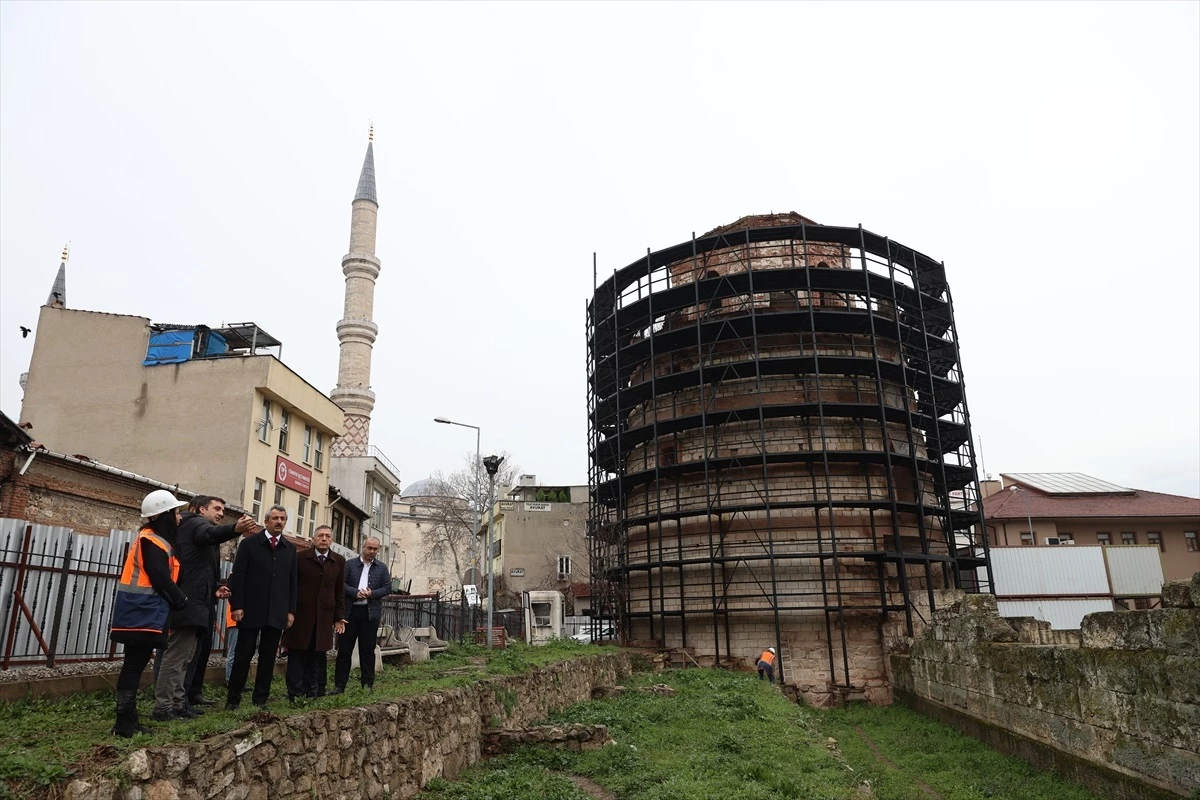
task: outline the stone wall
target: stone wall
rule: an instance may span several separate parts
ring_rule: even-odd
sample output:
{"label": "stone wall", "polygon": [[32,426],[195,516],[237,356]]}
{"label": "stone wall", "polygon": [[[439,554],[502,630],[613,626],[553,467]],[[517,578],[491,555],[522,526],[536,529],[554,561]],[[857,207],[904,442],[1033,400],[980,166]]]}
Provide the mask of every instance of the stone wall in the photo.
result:
{"label": "stone wall", "polygon": [[623,651],[556,664],[519,675],[488,678],[469,686],[440,690],[418,696],[386,700],[368,707],[318,711],[259,721],[201,742],[138,750],[127,757],[116,779],[75,780],[67,787],[64,800],[307,800],[314,798],[411,798],[433,777],[452,778],[481,759],[484,731],[491,728],[519,729],[546,718],[551,711],[590,699],[593,687],[613,684],[632,673],[637,652]]}
{"label": "stone wall", "polygon": [[1043,767],[1065,772],[1107,798],[1135,798],[1183,795],[1200,790],[1200,607],[1200,573],[1188,584],[1169,585],[1163,590],[1166,607],[1152,610],[1093,614],[1084,619],[1082,631],[1052,631],[1046,622],[998,617],[993,595],[970,595],[942,606],[907,653],[894,653],[889,658],[896,698]]}

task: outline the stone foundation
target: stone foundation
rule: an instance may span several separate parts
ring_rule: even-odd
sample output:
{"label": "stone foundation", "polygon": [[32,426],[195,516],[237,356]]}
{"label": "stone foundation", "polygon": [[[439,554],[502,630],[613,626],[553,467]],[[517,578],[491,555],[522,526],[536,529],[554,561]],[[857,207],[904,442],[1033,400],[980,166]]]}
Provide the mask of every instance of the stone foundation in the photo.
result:
{"label": "stone foundation", "polygon": [[970,595],[941,607],[907,653],[893,653],[888,659],[897,698],[1042,768],[1054,768],[1108,798],[1136,798],[1187,795],[1200,789],[1200,610],[1194,607],[1200,596],[1199,574],[1189,584],[1177,584],[1164,589],[1165,609],[1089,614],[1081,632],[1050,631],[1049,624],[1031,619],[1003,619],[997,615],[994,596]]}
{"label": "stone foundation", "polygon": [[440,690],[419,696],[384,701],[368,707],[319,711],[254,723],[201,742],[137,750],[126,759],[118,779],[75,780],[65,789],[64,800],[297,800],[353,798],[411,798],[433,777],[451,778],[483,758],[484,731],[493,728],[518,729],[547,717],[551,712],[590,699],[593,687],[611,685],[631,674],[638,652],[622,651],[556,664],[519,675],[489,678],[467,687]]}

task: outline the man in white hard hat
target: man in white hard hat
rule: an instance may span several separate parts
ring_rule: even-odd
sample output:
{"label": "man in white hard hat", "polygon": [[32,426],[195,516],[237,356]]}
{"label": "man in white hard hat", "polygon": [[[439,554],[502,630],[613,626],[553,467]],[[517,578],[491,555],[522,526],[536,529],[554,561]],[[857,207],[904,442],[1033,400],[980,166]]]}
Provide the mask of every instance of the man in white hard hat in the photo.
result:
{"label": "man in white hard hat", "polygon": [[775,647],[769,647],[761,653],[757,660],[757,669],[760,680],[765,678],[772,683],[774,682],[774,673],[777,660]]}
{"label": "man in white hard hat", "polygon": [[169,610],[186,607],[188,598],[176,583],[179,576],[179,563],[174,550],[180,516],[179,510],[187,501],[178,501],[170,491],[157,490],[144,497],[140,512],[146,520],[129,549],[118,584],[111,623],[110,640],[124,645],[124,660],[116,685],[116,722],[113,733],[124,738],[151,731],[140,724],[137,709],[137,692],[141,676],[155,648],[167,644]]}

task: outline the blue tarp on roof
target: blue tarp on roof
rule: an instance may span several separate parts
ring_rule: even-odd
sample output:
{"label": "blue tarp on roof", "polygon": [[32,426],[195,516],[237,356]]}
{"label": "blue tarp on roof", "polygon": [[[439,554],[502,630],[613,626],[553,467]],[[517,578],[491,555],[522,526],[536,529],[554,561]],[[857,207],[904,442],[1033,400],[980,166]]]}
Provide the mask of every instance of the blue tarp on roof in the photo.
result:
{"label": "blue tarp on roof", "polygon": [[191,359],[193,348],[193,342],[196,334],[195,330],[182,330],[178,331],[165,331],[152,334],[149,341],[147,356],[143,364],[147,366],[162,364],[181,363]]}

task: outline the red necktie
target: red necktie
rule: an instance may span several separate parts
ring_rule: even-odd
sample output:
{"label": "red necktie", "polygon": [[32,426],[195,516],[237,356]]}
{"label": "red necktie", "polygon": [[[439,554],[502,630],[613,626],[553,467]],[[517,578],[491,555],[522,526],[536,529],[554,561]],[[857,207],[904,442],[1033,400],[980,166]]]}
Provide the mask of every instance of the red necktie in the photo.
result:
{"label": "red necktie", "polygon": [[269,537],[269,541],[271,546],[273,550],[277,547],[278,542],[276,537]]}

